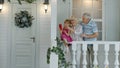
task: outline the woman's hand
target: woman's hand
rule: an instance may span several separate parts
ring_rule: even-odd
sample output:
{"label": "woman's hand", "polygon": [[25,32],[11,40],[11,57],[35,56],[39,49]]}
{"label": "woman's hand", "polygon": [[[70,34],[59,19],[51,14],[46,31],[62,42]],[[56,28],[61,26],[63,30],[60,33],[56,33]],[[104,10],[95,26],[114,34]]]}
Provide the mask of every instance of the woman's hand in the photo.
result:
{"label": "woman's hand", "polygon": [[69,27],[68,26],[68,30],[70,30],[73,34],[75,31],[73,28]]}

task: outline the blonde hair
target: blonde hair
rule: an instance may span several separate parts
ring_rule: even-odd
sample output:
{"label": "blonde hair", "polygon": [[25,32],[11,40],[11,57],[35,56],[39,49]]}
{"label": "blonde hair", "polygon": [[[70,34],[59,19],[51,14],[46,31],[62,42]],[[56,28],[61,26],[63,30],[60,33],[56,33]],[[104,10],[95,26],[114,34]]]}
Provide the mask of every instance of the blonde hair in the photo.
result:
{"label": "blonde hair", "polygon": [[78,22],[77,18],[76,18],[73,16],[71,16],[70,19],[70,21],[76,21],[76,24]]}
{"label": "blonde hair", "polygon": [[68,19],[67,18],[64,22],[64,23],[69,22],[70,24],[70,20]]}

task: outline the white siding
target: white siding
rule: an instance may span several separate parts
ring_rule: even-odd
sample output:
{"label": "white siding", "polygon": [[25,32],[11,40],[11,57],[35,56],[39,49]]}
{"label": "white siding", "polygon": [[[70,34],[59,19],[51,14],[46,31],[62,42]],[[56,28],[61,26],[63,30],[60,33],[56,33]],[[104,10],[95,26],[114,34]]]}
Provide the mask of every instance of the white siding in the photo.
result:
{"label": "white siding", "polygon": [[105,30],[106,36],[106,40],[111,41],[119,41],[120,39],[120,29],[119,31],[120,27],[120,9],[119,0],[105,0],[105,23],[104,21],[105,25]]}
{"label": "white siding", "polygon": [[[43,4],[44,0],[38,0],[37,7],[37,20],[39,23],[39,25],[37,25],[41,27],[38,27],[38,31],[37,30],[39,37],[38,35],[39,39],[39,42],[37,43],[39,46],[39,52],[37,52],[38,54],[37,58],[39,58],[39,61],[36,61],[39,63],[35,63],[39,65],[39,66],[36,67],[39,68],[49,68],[49,66],[46,62],[46,54],[47,48],[51,46],[50,44],[51,40],[50,42],[50,35],[51,37],[50,32],[50,26],[51,20],[50,15],[51,11],[50,13],[51,9],[49,4],[48,12],[45,14],[44,10],[44,6]],[[13,37],[10,37],[12,36],[8,34],[10,34],[11,22],[11,18],[10,20],[11,16],[11,5],[7,2],[6,4],[5,2],[2,12],[0,14],[0,68],[10,68],[10,64],[9,66],[10,63],[7,61],[10,61],[10,49],[9,51],[10,47],[10,43],[8,42],[12,41],[8,39]]]}
{"label": "white siding", "polygon": [[8,51],[9,52],[8,50],[10,49],[8,49],[9,45],[8,46],[9,42],[8,39],[9,41],[8,36],[9,29],[8,31],[10,21],[10,17],[9,14],[10,10],[7,8],[10,8],[8,3],[5,3],[3,6],[2,12],[0,14],[0,68],[7,68],[9,64],[8,60],[11,60],[7,58],[9,57],[9,55]]}
{"label": "white siding", "polygon": [[[58,26],[61,23],[61,24],[64,24],[64,20],[70,18],[71,15],[71,9],[70,8],[71,8],[71,4],[70,4],[71,3],[71,0],[65,0],[65,2],[63,0],[59,0],[57,1],[58,4],[57,4],[57,14],[58,16],[57,16],[57,22],[58,24],[57,24],[57,28]],[[59,36],[59,30],[57,30],[58,33],[57,34]],[[58,28],[57,29],[58,29]]]}
{"label": "white siding", "polygon": [[38,14],[37,12],[38,16],[38,20],[40,24],[40,29],[39,27],[40,35],[39,33],[40,37],[40,41],[39,46],[40,44],[39,49],[39,58],[40,56],[39,61],[39,68],[49,68],[49,66],[46,61],[47,61],[46,56],[47,52],[47,48],[51,46],[50,43],[51,45],[50,36],[51,36],[50,34],[51,20],[50,16],[51,17],[50,15],[51,11],[50,3],[48,6],[48,10],[46,14],[44,10],[44,5],[43,4],[44,0],[41,0],[38,4]]}

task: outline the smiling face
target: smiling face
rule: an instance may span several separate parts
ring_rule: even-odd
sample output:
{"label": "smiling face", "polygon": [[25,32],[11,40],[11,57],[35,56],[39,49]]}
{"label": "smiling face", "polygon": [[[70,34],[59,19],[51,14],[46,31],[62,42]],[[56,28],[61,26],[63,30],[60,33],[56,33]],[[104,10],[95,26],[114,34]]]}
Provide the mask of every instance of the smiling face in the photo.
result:
{"label": "smiling face", "polygon": [[88,13],[84,13],[82,17],[82,21],[84,24],[88,24],[91,18],[91,15]]}
{"label": "smiling face", "polygon": [[77,21],[73,19],[72,21],[71,19],[71,23],[74,27],[75,25],[76,27]]}
{"label": "smiling face", "polygon": [[89,20],[90,19],[83,17],[85,16],[82,16],[82,20],[84,24],[88,24]]}
{"label": "smiling face", "polygon": [[70,20],[65,20],[64,22],[64,26],[65,28],[69,27],[70,23]]}
{"label": "smiling face", "polygon": [[64,24],[65,27],[68,27],[69,26],[69,22],[67,20]]}

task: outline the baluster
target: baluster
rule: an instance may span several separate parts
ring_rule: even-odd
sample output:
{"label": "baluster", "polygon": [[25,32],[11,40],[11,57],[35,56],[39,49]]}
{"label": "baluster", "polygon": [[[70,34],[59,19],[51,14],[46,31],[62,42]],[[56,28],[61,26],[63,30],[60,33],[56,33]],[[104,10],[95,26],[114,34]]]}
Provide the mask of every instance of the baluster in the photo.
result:
{"label": "baluster", "polygon": [[105,53],[105,63],[104,61],[105,68],[109,68],[109,64],[108,57],[109,48],[109,44],[107,42],[104,46],[106,47],[104,47]]}
{"label": "baluster", "polygon": [[75,58],[76,54],[76,48],[77,46],[75,42],[73,42],[72,45],[72,53],[73,57],[72,62],[72,68],[76,68],[76,56]]}
{"label": "baluster", "polygon": [[97,57],[98,45],[96,42],[93,47],[95,48],[93,48],[94,52],[94,60],[93,65],[94,63],[94,68],[98,68],[98,64]]}
{"label": "baluster", "polygon": [[87,45],[85,42],[82,47],[83,55],[83,68],[88,68],[86,66],[87,64],[86,57]]}
{"label": "baluster", "polygon": [[118,62],[119,58],[118,60],[119,52],[119,43],[118,43],[116,44],[115,45],[115,61],[114,65],[115,63],[115,68],[119,68],[119,60]]}
{"label": "baluster", "polygon": [[80,62],[81,54],[81,44],[77,44],[77,48],[75,49],[77,49],[76,54],[76,67],[79,68],[80,68],[80,64],[81,60]]}

